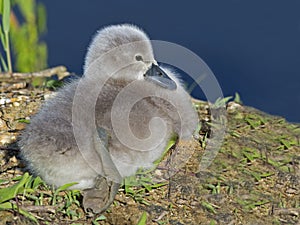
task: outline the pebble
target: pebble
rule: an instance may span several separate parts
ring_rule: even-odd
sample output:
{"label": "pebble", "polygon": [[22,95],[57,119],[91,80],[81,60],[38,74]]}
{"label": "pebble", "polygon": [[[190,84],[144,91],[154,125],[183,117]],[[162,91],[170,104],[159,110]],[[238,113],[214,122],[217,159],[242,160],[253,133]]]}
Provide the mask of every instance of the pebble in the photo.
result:
{"label": "pebble", "polygon": [[187,202],[187,200],[180,199],[176,201],[176,204],[183,205],[185,205]]}
{"label": "pebble", "polygon": [[11,99],[7,98],[1,98],[0,101],[0,105],[2,105],[7,104],[11,102]]}
{"label": "pebble", "polygon": [[15,170],[14,169],[10,169],[6,171],[8,174],[15,174]]}
{"label": "pebble", "polygon": [[125,199],[127,200],[126,203],[128,205],[135,205],[136,204],[134,200],[131,198],[127,198],[129,199]]}
{"label": "pebble", "polygon": [[159,176],[162,176],[163,175],[161,171],[157,169],[156,171],[155,169],[155,174]]}
{"label": "pebble", "polygon": [[26,124],[24,123],[16,123],[15,128],[17,130],[23,130],[26,126]]}
{"label": "pebble", "polygon": [[28,95],[31,93],[26,89],[22,90],[12,90],[12,93],[15,93],[23,95]]}
{"label": "pebble", "polygon": [[286,190],[286,193],[292,195],[297,193],[297,190],[292,188],[290,188]]}
{"label": "pebble", "polygon": [[44,97],[45,100],[55,97],[56,93],[54,91],[53,93],[45,94]]}
{"label": "pebble", "polygon": [[16,140],[16,136],[15,135],[11,135],[3,134],[1,135],[0,136],[0,144],[3,145],[9,144]]}
{"label": "pebble", "polygon": [[5,104],[5,100],[6,99],[2,98],[0,100],[0,105],[4,105]]}
{"label": "pebble", "polygon": [[18,101],[23,101],[31,98],[28,97],[30,96],[21,95],[19,96],[17,96]]}
{"label": "pebble", "polygon": [[16,98],[12,98],[9,100],[13,103],[18,101],[18,99]]}
{"label": "pebble", "polygon": [[18,162],[17,158],[15,157],[17,156],[12,156],[9,160],[9,162],[14,164]]}
{"label": "pebble", "polygon": [[3,130],[7,130],[8,128],[6,122],[5,120],[4,122],[4,120],[0,118],[0,129]]}
{"label": "pebble", "polygon": [[13,106],[17,107],[21,105],[20,104],[19,102],[13,102]]}
{"label": "pebble", "polygon": [[189,204],[192,206],[196,206],[199,205],[199,202],[197,201],[193,201]]}

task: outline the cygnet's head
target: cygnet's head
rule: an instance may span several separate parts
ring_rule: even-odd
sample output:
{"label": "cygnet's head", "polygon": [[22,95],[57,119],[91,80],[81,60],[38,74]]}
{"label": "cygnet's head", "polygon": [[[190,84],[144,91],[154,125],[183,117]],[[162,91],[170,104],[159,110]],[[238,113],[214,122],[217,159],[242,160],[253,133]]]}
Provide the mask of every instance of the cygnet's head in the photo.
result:
{"label": "cygnet's head", "polygon": [[176,82],[162,69],[158,65],[154,58],[152,46],[148,36],[139,28],[133,25],[125,24],[121,25],[113,25],[100,30],[98,32],[92,41],[90,45],[86,56],[84,68],[84,72],[85,74],[90,66],[94,66],[93,63],[97,64],[98,63],[104,65],[96,65],[101,67],[101,71],[114,71],[113,78],[127,80],[143,80],[152,82],[164,88],[175,90],[177,87]]}

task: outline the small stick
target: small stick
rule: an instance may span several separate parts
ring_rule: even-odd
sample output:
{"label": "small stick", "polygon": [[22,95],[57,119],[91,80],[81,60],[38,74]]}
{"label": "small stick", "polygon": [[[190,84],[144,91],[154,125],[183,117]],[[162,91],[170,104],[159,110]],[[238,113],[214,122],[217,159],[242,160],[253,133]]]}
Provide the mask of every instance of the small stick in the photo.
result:
{"label": "small stick", "polygon": [[56,212],[57,206],[36,206],[32,205],[30,206],[20,206],[20,208],[29,212],[38,212],[45,213],[43,212],[47,213],[49,212],[54,214]]}
{"label": "small stick", "polygon": [[159,217],[158,215],[158,218],[152,220],[155,222],[159,222],[164,216],[168,214],[168,212],[167,211],[163,211],[160,215]]}
{"label": "small stick", "polygon": [[31,79],[37,77],[50,77],[55,74],[58,75],[59,80],[60,80],[69,75],[70,75],[65,66],[59,66],[55,67],[43,70],[38,72],[26,73],[12,73],[14,74],[8,73],[1,73],[0,76],[0,80],[1,82],[8,81],[22,80]]}

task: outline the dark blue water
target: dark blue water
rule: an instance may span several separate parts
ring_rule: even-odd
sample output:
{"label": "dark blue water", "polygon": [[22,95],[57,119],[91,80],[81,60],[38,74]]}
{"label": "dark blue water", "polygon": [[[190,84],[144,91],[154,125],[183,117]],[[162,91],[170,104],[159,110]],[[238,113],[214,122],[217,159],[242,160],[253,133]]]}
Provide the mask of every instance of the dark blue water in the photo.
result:
{"label": "dark blue water", "polygon": [[49,48],[49,62],[50,66],[65,64],[71,72],[81,73],[86,49],[95,31],[105,25],[128,22],[133,23],[143,28],[152,39],[164,40],[176,43],[186,47],[198,54],[209,66],[217,77],[225,96],[239,92],[244,103],[273,114],[284,116],[290,121],[300,122],[300,0],[294,0],[260,0],[244,1],[240,0],[180,1],[160,1],[156,0],[146,1],[103,1],[99,0],[77,1],[68,0],[60,1],[51,1],[41,0],[46,5],[48,13],[48,33],[45,38]]}

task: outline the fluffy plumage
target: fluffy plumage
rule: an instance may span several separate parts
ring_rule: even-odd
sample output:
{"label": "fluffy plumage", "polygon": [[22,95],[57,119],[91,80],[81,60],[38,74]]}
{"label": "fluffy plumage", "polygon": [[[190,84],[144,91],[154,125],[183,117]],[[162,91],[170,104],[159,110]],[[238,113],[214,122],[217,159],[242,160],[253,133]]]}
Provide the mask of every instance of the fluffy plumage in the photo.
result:
{"label": "fluffy plumage", "polygon": [[[102,88],[97,99],[95,109],[95,120],[101,138],[107,146],[115,165],[122,177],[134,174],[139,167],[151,167],[153,162],[160,157],[171,135],[178,133],[181,138],[191,138],[196,127],[198,119],[188,95],[183,88],[173,72],[165,68],[161,72],[154,58],[151,44],[146,34],[135,26],[125,24],[107,27],[99,31],[93,40],[88,50],[84,67],[84,76],[93,76],[93,80],[105,75],[111,71],[115,71]],[[103,163],[101,162],[86,162],[78,148],[73,132],[72,121],[72,104],[79,80],[73,81],[58,91],[55,96],[47,101],[36,115],[32,117],[31,121],[22,135],[19,144],[23,155],[31,171],[40,176],[49,184],[57,186],[72,182],[79,182],[71,188],[88,189],[95,187],[97,177],[102,176],[90,167],[88,163]],[[115,101],[116,116],[122,118],[122,110],[127,107],[132,97],[137,97],[141,94],[146,97],[134,104],[129,115],[129,131],[124,126],[122,136],[126,139],[130,131],[137,138],[145,140],[150,136],[160,138],[162,130],[161,120],[150,120],[155,117],[159,117],[165,121],[165,136],[159,144],[154,142],[152,146],[148,147],[152,151],[137,151],[141,148],[140,143],[130,143],[130,147],[120,141],[112,125],[112,107]],[[121,91],[127,88],[134,80],[135,84],[133,91],[129,89],[131,93],[123,96],[123,100],[116,103],[116,98]],[[116,54],[112,50],[125,44],[129,46]],[[88,92],[76,93],[83,96],[89,96]],[[98,60],[104,55],[109,53],[105,60]],[[141,42],[138,46],[130,44],[135,42]],[[87,154],[93,149],[85,149]],[[92,66],[94,73],[88,71]],[[119,68],[121,64],[129,66]],[[86,128],[82,127],[83,136]],[[151,95],[158,94],[159,98]],[[179,108],[182,114],[177,113]],[[82,115],[83,121],[86,115]],[[87,86],[85,90],[90,90]]]}

